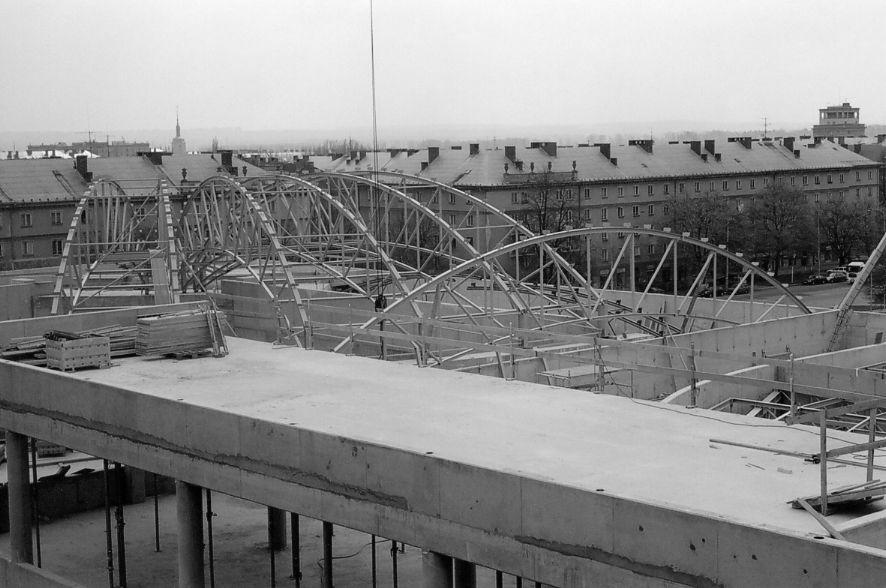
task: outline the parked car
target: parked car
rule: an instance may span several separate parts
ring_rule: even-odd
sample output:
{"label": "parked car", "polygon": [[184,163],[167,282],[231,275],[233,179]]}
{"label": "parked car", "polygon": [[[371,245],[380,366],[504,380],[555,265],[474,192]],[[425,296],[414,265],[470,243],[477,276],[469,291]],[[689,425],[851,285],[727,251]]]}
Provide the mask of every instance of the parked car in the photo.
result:
{"label": "parked car", "polygon": [[848,273],[843,270],[836,269],[828,272],[827,277],[828,283],[844,282],[848,280]]}
{"label": "parked car", "polygon": [[828,276],[824,274],[813,274],[801,283],[804,285],[815,285],[828,283]]}
{"label": "parked car", "polygon": [[851,261],[847,266],[847,276],[850,283],[854,282],[858,274],[862,271],[864,267],[866,262],[862,261]]}

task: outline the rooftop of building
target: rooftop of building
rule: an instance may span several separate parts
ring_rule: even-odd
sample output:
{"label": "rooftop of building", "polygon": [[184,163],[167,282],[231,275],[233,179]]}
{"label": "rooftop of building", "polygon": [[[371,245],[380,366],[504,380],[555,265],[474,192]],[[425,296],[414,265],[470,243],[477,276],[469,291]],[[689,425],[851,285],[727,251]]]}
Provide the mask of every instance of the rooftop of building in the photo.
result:
{"label": "rooftop of building", "polygon": [[[831,141],[817,142],[810,138],[782,138],[767,140],[738,138],[727,141],[667,142],[636,141],[625,145],[600,144],[594,145],[560,146],[550,142],[503,148],[481,149],[464,146],[385,151],[377,153],[379,169],[418,175],[463,187],[482,187],[505,186],[527,182],[550,169],[556,179],[573,182],[609,182],[695,177],[823,170],[875,165],[872,161]],[[346,155],[311,157],[318,170],[342,172],[365,171],[375,168],[372,152],[354,152]]]}
{"label": "rooftop of building", "polygon": [[[77,171],[73,158],[49,158],[44,159],[0,159],[0,204],[7,203],[68,201],[79,199],[90,183]],[[88,158],[87,169],[92,175],[92,181],[105,180],[118,180],[127,191],[151,188],[160,180],[174,186],[181,185],[183,168],[188,170],[186,179],[190,182],[201,182],[211,177],[225,173],[221,160],[221,154],[201,153],[181,155],[162,155],[160,165],[155,165],[145,156],[105,158]],[[239,175],[243,175],[242,168],[247,167],[246,175],[258,175],[267,174],[264,170],[233,156],[231,165],[237,168]]]}

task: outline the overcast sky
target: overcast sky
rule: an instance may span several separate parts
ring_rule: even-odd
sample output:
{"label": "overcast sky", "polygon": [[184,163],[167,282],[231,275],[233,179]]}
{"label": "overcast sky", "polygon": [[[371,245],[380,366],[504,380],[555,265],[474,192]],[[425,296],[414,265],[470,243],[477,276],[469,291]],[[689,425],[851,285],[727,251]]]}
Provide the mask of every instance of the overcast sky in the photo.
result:
{"label": "overcast sky", "polygon": [[[577,125],[592,133],[595,124],[695,121],[711,128],[758,128],[764,115],[776,126],[813,125],[819,107],[847,100],[860,107],[863,123],[886,123],[886,76],[882,75],[886,2],[722,1],[376,0],[374,5],[378,119],[381,138],[402,127]],[[239,126],[245,129],[366,129],[371,123],[369,0],[228,1],[156,0],[145,2],[82,0],[74,2],[4,0],[1,4],[0,131],[172,128],[177,104],[184,128]]]}

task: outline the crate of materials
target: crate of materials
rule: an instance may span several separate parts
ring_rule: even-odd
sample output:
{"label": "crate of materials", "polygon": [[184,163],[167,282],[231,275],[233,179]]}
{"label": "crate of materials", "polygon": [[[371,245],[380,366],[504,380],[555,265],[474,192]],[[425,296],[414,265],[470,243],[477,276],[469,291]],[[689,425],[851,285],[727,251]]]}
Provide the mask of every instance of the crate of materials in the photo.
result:
{"label": "crate of materials", "polygon": [[51,331],[44,336],[46,359],[49,368],[65,371],[72,371],[79,368],[88,367],[95,367],[104,368],[110,366],[110,338],[103,336],[81,336],[77,334],[58,331]]}

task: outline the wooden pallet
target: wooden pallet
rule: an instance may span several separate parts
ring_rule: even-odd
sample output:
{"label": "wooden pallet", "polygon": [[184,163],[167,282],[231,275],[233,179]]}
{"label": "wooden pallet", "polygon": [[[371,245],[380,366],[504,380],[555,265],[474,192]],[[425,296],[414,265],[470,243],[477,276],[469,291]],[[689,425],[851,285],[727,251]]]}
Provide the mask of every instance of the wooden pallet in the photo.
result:
{"label": "wooden pallet", "polygon": [[180,358],[187,356],[195,357],[204,351],[211,350],[215,356],[221,355],[224,345],[217,311],[205,309],[147,317],[138,320],[135,347],[137,355],[175,355]]}
{"label": "wooden pallet", "polygon": [[104,368],[110,366],[110,338],[102,336],[90,336],[79,338],[67,338],[49,333],[45,339],[45,348],[47,367],[64,371],[72,371],[78,368],[87,367],[95,367]]}

